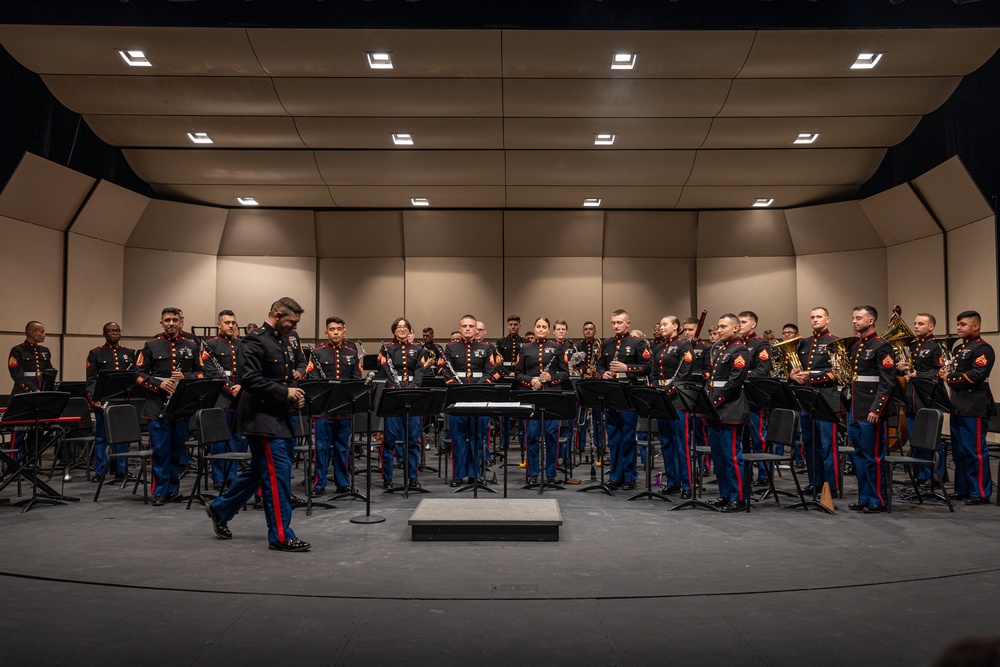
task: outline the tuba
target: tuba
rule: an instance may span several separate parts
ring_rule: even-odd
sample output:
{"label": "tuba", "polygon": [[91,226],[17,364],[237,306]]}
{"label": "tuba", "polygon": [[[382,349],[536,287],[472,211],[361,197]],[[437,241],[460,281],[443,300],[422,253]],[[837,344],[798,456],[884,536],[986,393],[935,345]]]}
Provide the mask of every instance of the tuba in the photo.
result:
{"label": "tuba", "polygon": [[770,344],[771,348],[779,352],[781,356],[781,362],[772,367],[772,376],[781,379],[787,379],[789,370],[802,370],[802,365],[797,353],[797,348],[801,338],[798,336],[787,340],[771,341]]}
{"label": "tuba", "polygon": [[911,359],[911,354],[908,345],[916,336],[902,318],[900,306],[896,305],[889,320],[888,328],[882,337],[891,344],[894,350],[897,362],[905,362],[910,365]]}
{"label": "tuba", "polygon": [[851,337],[838,339],[827,344],[826,349],[829,355],[833,371],[838,383],[843,386],[850,386],[856,381],[856,375],[850,355],[850,349],[853,344],[859,340],[858,337]]}

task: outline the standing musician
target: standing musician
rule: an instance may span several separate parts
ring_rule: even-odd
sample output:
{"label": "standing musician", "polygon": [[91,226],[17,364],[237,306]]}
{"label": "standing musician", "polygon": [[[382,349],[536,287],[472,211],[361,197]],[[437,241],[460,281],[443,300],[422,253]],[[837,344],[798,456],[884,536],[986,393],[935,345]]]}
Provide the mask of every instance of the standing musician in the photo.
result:
{"label": "standing musician", "polygon": [[[900,374],[910,380],[919,379],[941,382],[938,376],[942,366],[942,347],[934,339],[933,333],[936,323],[935,317],[928,313],[919,313],[914,317],[913,330],[915,337],[908,345],[909,353],[909,360],[899,360],[896,367]],[[919,409],[931,406],[924,403],[913,382],[908,382],[904,394],[905,417],[908,431],[912,436],[916,413]],[[944,452],[943,440],[938,439],[939,465],[936,471],[929,466],[918,466],[914,476],[923,483],[943,479],[946,473],[947,463]],[[933,453],[925,449],[911,448],[910,456],[933,461]]]}
{"label": "standing musician", "polygon": [[[566,347],[556,341],[548,340],[550,324],[548,318],[540,317],[534,323],[535,342],[526,344],[522,346],[515,364],[515,377],[521,387],[535,390],[558,389],[561,382],[568,377],[568,369],[566,365]],[[560,421],[553,419],[545,421],[545,429],[546,483],[555,483]],[[541,421],[527,420],[528,474],[528,484],[536,484],[539,473],[539,451],[541,435]]]}
{"label": "standing musician", "polygon": [[[315,469],[310,488],[313,495],[323,495],[327,484],[327,470],[330,464],[331,450],[333,454],[334,479],[337,494],[351,492],[350,473],[350,437],[354,415],[328,417],[324,416],[314,417],[315,441]],[[346,323],[341,317],[333,316],[326,319],[327,342],[314,350],[307,364],[307,377],[311,379],[352,380],[362,379],[361,359],[356,345],[346,340]]]}
{"label": "standing musician", "polygon": [[[467,313],[460,320],[459,329],[461,341],[448,343],[438,363],[448,385],[459,384],[478,384],[491,383],[500,377],[502,360],[488,343],[476,341],[476,317]],[[449,415],[448,422],[452,445],[452,478],[449,485],[454,488],[460,487],[467,476],[472,484],[478,475],[475,464],[475,452],[472,440],[475,431],[481,436],[488,420],[478,417]]]}
{"label": "standing musician", "polygon": [[855,465],[859,494],[858,501],[849,504],[848,508],[866,513],[884,512],[888,488],[883,462],[887,445],[887,422],[890,404],[898,389],[895,354],[891,345],[876,333],[877,310],[869,305],[855,307],[852,316],[852,327],[859,340],[852,345],[851,356],[856,377],[851,389],[851,411],[848,422],[849,436],[855,447]]}
{"label": "standing musician", "polygon": [[[386,378],[386,389],[401,388],[418,388],[422,382],[426,352],[422,347],[407,341],[412,328],[407,318],[399,317],[394,320],[390,328],[396,340],[384,345],[379,355],[378,362]],[[404,482],[412,489],[420,489],[418,478],[419,471],[421,422],[420,416],[410,416],[409,421],[409,442],[404,444],[401,450],[397,450],[397,442],[405,437],[405,416],[386,416],[384,420],[384,434],[380,460],[382,471],[384,489],[393,488],[393,462],[395,453],[403,457],[403,449],[409,454],[409,480]]]}
{"label": "standing musician", "polygon": [[[690,380],[704,383],[710,372],[710,359],[711,343],[697,337],[700,320],[692,316],[683,321],[682,327],[683,335],[692,345],[693,360]],[[709,446],[708,437],[708,425],[705,417],[693,416],[695,428],[695,434],[696,446],[703,447]]]}
{"label": "standing musician", "polygon": [[422,345],[426,351],[428,364],[426,371],[436,375],[441,372],[439,362],[443,353],[443,347],[434,341],[434,329],[431,327],[427,327],[422,330]]}
{"label": "standing musician", "polygon": [[[640,384],[649,376],[651,368],[651,353],[644,339],[632,337],[629,333],[630,320],[627,312],[621,308],[612,312],[611,323],[614,335],[603,342],[596,368],[603,379],[619,379],[634,384]],[[637,477],[637,447],[636,436],[637,414],[634,410],[621,411],[609,410],[605,412],[607,438],[610,452],[611,468],[608,486],[630,490],[635,489]]]}
{"label": "standing musician", "polygon": [[583,337],[581,341],[575,344],[576,350],[584,353],[584,363],[585,367],[580,373],[585,377],[595,377],[597,374],[596,368],[597,360],[600,356],[601,342],[596,336],[596,325],[591,321],[586,321],[583,326],[582,333]]}
{"label": "standing musician", "polygon": [[[247,444],[245,438],[232,429],[234,405],[241,388],[238,380],[237,365],[237,351],[242,340],[238,337],[239,327],[233,310],[221,310],[218,316],[218,335],[205,341],[202,356],[203,365],[207,376],[224,379],[225,383],[215,407],[224,409],[227,423],[231,430],[231,437],[229,443],[213,443],[210,450],[211,454],[220,454],[226,452],[247,452]],[[211,468],[213,487],[217,490],[236,479],[237,467],[234,462],[213,461]]]}
{"label": "standing musician", "polygon": [[[790,370],[788,379],[800,385],[811,387],[818,391],[820,400],[824,400],[834,413],[840,413],[840,396],[836,376],[833,370],[827,345],[839,338],[830,333],[828,326],[831,318],[826,307],[814,307],[809,316],[812,334],[809,338],[800,340],[796,351],[801,364],[801,370]],[[819,420],[814,423],[810,413],[802,412],[800,416],[801,432],[808,476],[808,487],[803,491],[810,494],[824,483],[828,483],[833,493],[840,495],[840,481],[838,443],[838,423]],[[783,338],[791,330],[787,324],[783,329]],[[819,442],[814,443],[814,435],[818,436]],[[819,448],[818,452],[811,450],[814,446]]]}
{"label": "standing musician", "polygon": [[752,363],[750,352],[739,337],[740,321],[735,314],[725,314],[720,319],[716,331],[719,343],[716,347],[716,356],[711,369],[710,381],[710,398],[719,415],[719,421],[709,425],[709,441],[719,489],[720,497],[715,504],[722,512],[738,512],[746,509],[747,500],[742,449],[742,430],[749,414],[749,406],[744,393],[744,385]]}
{"label": "standing musician", "polygon": [[[756,334],[758,316],[752,311],[747,310],[739,313],[740,330],[739,335],[750,353],[750,362],[748,378],[770,378],[772,369],[771,348],[768,342]],[[767,407],[751,393],[747,397],[750,410],[749,428],[744,431],[743,443],[744,451],[751,452],[764,452],[767,446],[764,411]],[[757,465],[758,472],[755,486],[767,486],[768,467],[761,461]]]}
{"label": "standing musician", "polygon": [[[98,482],[107,474],[109,464],[106,435],[103,412],[100,404],[93,401],[93,393],[96,388],[97,378],[100,371],[135,371],[136,352],[132,349],[120,346],[121,328],[117,322],[107,322],[102,329],[106,344],[89,351],[86,362],[86,395],[95,413],[95,427],[94,452],[95,474],[91,481]],[[123,458],[114,459],[114,483],[123,483],[128,477],[127,459]],[[120,453],[129,449],[127,444],[114,444],[115,451]]]}
{"label": "standing musician", "polygon": [[526,338],[522,337],[519,333],[521,326],[521,318],[517,315],[508,315],[506,323],[508,334],[496,342],[496,348],[503,360],[505,374],[513,374],[513,366],[516,361],[520,348],[524,344],[528,342]]}
{"label": "standing musician", "polygon": [[679,336],[680,324],[678,317],[669,315],[662,318],[657,326],[664,340],[653,350],[652,382],[655,387],[666,387],[672,403],[680,418],[676,420],[657,420],[663,464],[667,485],[664,493],[682,492],[682,498],[687,499],[692,497],[691,483],[692,471],[691,453],[689,439],[690,432],[689,413],[677,396],[676,384],[690,380],[694,360],[692,346],[687,338]]}
{"label": "standing musician", "polygon": [[254,493],[261,487],[270,549],[291,552],[309,551],[310,544],[296,537],[290,526],[292,510],[291,481],[292,452],[295,442],[294,431],[291,421],[291,411],[301,409],[305,404],[305,393],[296,384],[294,376],[294,352],[289,342],[289,336],[299,322],[303,309],[293,298],[283,297],[272,304],[265,324],[247,334],[237,352],[238,371],[244,397],[238,402],[236,418],[237,430],[245,435],[249,443],[252,459],[229,488],[206,509],[211,520],[215,534],[220,539],[232,539],[232,534],[227,524]]}
{"label": "standing musician", "polygon": [[655,349],[656,346],[664,342],[665,338],[662,332],[661,328],[661,324],[662,323],[658,322],[654,324],[652,329],[653,333],[653,338],[651,346]]}
{"label": "standing musician", "polygon": [[[9,355],[8,370],[14,383],[11,396],[50,389],[56,375],[49,348],[42,345],[46,337],[44,325],[37,321],[29,321],[25,327],[25,341],[12,348]],[[29,440],[35,445],[33,432],[12,432],[11,448],[17,450],[14,458],[20,458]]]}
{"label": "standing musician", "polygon": [[992,481],[986,436],[989,417],[994,414],[994,400],[988,384],[988,379],[995,361],[994,349],[980,337],[981,317],[977,311],[967,310],[957,315],[957,333],[961,341],[954,351],[955,367],[952,371],[942,368],[938,375],[951,387],[951,400],[955,408],[950,420],[953,459],[955,466],[955,489],[952,495],[970,505],[988,504],[992,493]]}
{"label": "standing musician", "polygon": [[136,361],[138,385],[144,389],[146,397],[141,416],[147,420],[152,459],[154,506],[161,506],[168,502],[180,502],[183,498],[179,493],[179,479],[188,433],[189,418],[167,419],[163,413],[168,399],[175,391],[179,380],[202,378],[204,374],[199,346],[190,339],[181,336],[181,317],[179,308],[167,307],[162,310],[160,323],[164,333],[146,342]]}

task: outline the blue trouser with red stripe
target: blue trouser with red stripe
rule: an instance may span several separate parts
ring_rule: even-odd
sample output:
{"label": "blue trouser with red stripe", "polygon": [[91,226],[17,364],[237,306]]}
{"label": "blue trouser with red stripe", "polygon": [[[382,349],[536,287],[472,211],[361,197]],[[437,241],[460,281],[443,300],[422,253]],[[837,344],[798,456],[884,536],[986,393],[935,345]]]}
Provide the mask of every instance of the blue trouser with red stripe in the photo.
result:
{"label": "blue trouser with red stripe", "polygon": [[666,487],[680,487],[684,490],[691,490],[690,480],[692,471],[689,441],[689,413],[684,410],[677,410],[678,420],[657,420],[661,452],[666,479]]}
{"label": "blue trouser with red stripe", "polygon": [[[380,460],[383,481],[391,481],[393,476],[393,462],[396,455],[402,455],[401,447],[397,447],[397,442],[402,442],[405,436],[404,416],[390,416],[384,418],[383,444],[380,451]],[[409,478],[414,479],[418,477],[418,469],[420,458],[420,439],[422,419],[418,416],[409,417],[409,446],[405,447],[409,455]]]}
{"label": "blue trouser with red stripe", "polygon": [[742,452],[742,424],[717,423],[709,425],[708,435],[716,477],[721,497],[735,502],[745,500],[744,471],[744,462]]}
{"label": "blue trouser with red stripe", "polygon": [[611,481],[620,482],[637,482],[637,452],[636,429],[638,414],[634,411],[605,411],[606,425],[606,433],[610,456],[611,469],[609,477]]}
{"label": "blue trouser with red stripe", "polygon": [[179,492],[179,480],[184,454],[187,450],[186,444],[188,433],[189,418],[170,420],[148,419],[149,440],[152,452],[152,466],[153,478],[152,491],[155,497]]}
{"label": "blue trouser with red stripe", "polygon": [[[556,475],[558,445],[560,422],[554,419],[545,421],[545,449],[546,477],[555,477]],[[539,476],[539,445],[541,426],[540,420],[528,420],[527,425],[527,473],[529,477]]]}
{"label": "blue trouser with red stripe", "polygon": [[[765,451],[766,447],[766,426],[762,411],[751,409],[749,414],[750,422],[749,427],[744,429],[744,451],[751,453],[761,453]],[[768,475],[768,469],[764,462],[759,462],[756,464],[758,471],[758,479],[762,480],[766,480]]]}
{"label": "blue trouser with red stripe", "polygon": [[855,469],[858,482],[859,502],[874,507],[884,507],[886,503],[887,487],[884,463],[887,439],[887,422],[881,419],[875,424],[865,421],[849,419],[849,436],[855,448]]}
{"label": "blue trouser with red stripe", "polygon": [[[95,429],[94,452],[95,474],[99,476],[104,475],[108,472],[109,464],[106,435],[103,411],[98,409],[95,413]],[[124,476],[127,472],[127,458],[118,458],[114,460],[114,474]],[[112,449],[116,453],[123,453],[129,449],[128,444],[115,444]]]}
{"label": "blue trouser with red stripe", "polygon": [[[695,427],[695,439],[697,447],[710,447],[709,430],[709,425],[707,420],[703,417],[694,417]],[[699,464],[706,470],[710,468],[711,456],[708,455],[700,458]]]}
{"label": "blue trouser with red stripe", "polygon": [[252,455],[251,462],[222,495],[209,506],[220,519],[227,522],[232,519],[256,492],[261,488],[265,517],[268,528],[268,541],[272,544],[292,539],[296,537],[290,526],[292,512],[291,497],[291,475],[292,459],[288,454],[294,447],[295,439],[269,438],[265,436],[245,435]]}
{"label": "blue trouser with red stripe", "polygon": [[[801,434],[808,476],[808,482],[810,486],[821,486],[824,482],[829,483],[832,493],[840,493],[840,461],[837,443],[837,434],[838,424],[814,419],[807,413],[800,413]],[[814,450],[814,430],[819,439],[818,450]]]}
{"label": "blue trouser with red stripe", "polygon": [[474,436],[473,431],[478,423],[478,418],[466,416],[459,417],[449,416],[448,421],[452,444],[452,478],[459,479],[477,476],[473,460],[472,440]]}
{"label": "blue trouser with red stripe", "polygon": [[[933,466],[917,466],[914,472],[916,479],[921,482],[928,482],[933,479],[938,481],[945,478],[947,466],[947,460],[945,456],[943,440],[939,439],[937,445],[939,457],[939,463],[937,470],[933,470]],[[909,452],[910,456],[931,461],[933,460],[933,451],[915,448],[911,448]],[[908,432],[912,435],[915,422],[915,416],[907,413],[905,416]]]}
{"label": "blue trouser with red stripe", "polygon": [[950,419],[950,427],[952,439],[952,455],[955,466],[955,475],[954,488],[956,494],[973,498],[990,498],[992,494],[992,480],[986,436],[988,423],[988,418],[970,416],[952,415]]}
{"label": "blue trouser with red stripe", "polygon": [[350,437],[352,425],[352,418],[336,419],[316,418],[314,422],[315,434],[315,469],[311,488],[324,489],[327,485],[327,470],[330,464],[331,454],[333,459],[334,477],[335,485],[340,488],[350,487]]}
{"label": "blue trouser with red stripe", "polygon": [[[227,424],[231,431],[231,436],[228,442],[224,441],[210,444],[210,452],[212,455],[231,452],[247,452],[247,442],[243,436],[232,432],[233,410],[225,410],[225,416]],[[211,476],[213,483],[232,482],[237,477],[238,465],[236,461],[211,461]]]}

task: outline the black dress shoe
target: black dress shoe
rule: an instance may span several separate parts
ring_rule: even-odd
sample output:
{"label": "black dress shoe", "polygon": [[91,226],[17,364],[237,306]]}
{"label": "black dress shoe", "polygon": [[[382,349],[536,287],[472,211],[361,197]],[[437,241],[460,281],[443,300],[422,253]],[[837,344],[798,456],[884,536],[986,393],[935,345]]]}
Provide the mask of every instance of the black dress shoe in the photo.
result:
{"label": "black dress shoe", "polygon": [[421,489],[421,485],[418,479],[416,478],[411,478],[409,481],[409,488],[412,489]]}
{"label": "black dress shoe", "polygon": [[167,500],[164,496],[154,496],[152,504],[154,507],[158,507],[162,506],[166,504]]}
{"label": "black dress shoe", "polygon": [[352,487],[348,486],[337,486],[335,490],[336,495],[337,494],[342,494],[351,492],[353,490]]}
{"label": "black dress shoe", "polygon": [[752,486],[757,487],[769,487],[769,482],[767,478],[757,479],[757,480],[753,482]]}
{"label": "black dress shoe", "polygon": [[264,506],[262,497],[256,496],[251,509],[258,510],[263,510]]}
{"label": "black dress shoe", "polygon": [[307,506],[307,501],[293,495],[291,495],[289,499],[293,508],[298,507]]}
{"label": "black dress shoe", "polygon": [[661,493],[668,495],[677,493],[681,491],[681,487],[677,486],[669,486],[664,489]]}
{"label": "black dress shoe", "polygon": [[636,489],[636,482],[632,481],[628,482],[624,482],[621,489],[626,490],[632,490]]}
{"label": "black dress shoe", "polygon": [[223,488],[223,483],[220,481],[215,481],[217,482],[213,482],[212,486],[213,490],[217,491],[221,491]]}
{"label": "black dress shoe", "polygon": [[310,544],[297,538],[294,538],[283,541],[285,542],[269,543],[269,549],[288,552],[304,552],[309,550],[311,546]]}
{"label": "black dress shoe", "polygon": [[548,484],[555,484],[556,482],[556,478],[554,477],[546,477],[544,481]]}
{"label": "black dress shoe", "polygon": [[310,492],[312,497],[316,497],[321,496],[325,494],[325,487],[314,487]]}
{"label": "black dress shoe", "polygon": [[965,500],[965,505],[985,505],[990,503],[990,499],[981,497],[970,497]]}
{"label": "black dress shoe", "polygon": [[886,511],[886,508],[884,506],[880,506],[868,505],[862,510],[862,513],[867,514],[881,513]]}
{"label": "black dress shoe", "polygon": [[460,478],[452,478],[449,483],[449,487],[453,488],[457,488],[463,486],[463,480]]}
{"label": "black dress shoe", "polygon": [[383,480],[382,484],[382,488],[385,489],[389,489],[393,488],[393,484],[392,480]]}
{"label": "black dress shoe", "polygon": [[179,493],[173,493],[167,495],[167,502],[180,503],[186,500],[185,496]]}
{"label": "black dress shoe", "polygon": [[528,476],[527,479],[527,484],[531,485],[532,484],[537,484],[538,479],[537,476]]}
{"label": "black dress shoe", "polygon": [[217,538],[225,540],[232,539],[232,534],[227,525],[227,522],[223,521],[212,509],[211,506],[206,506],[206,511],[212,523],[214,532]]}
{"label": "black dress shoe", "polygon": [[681,499],[687,500],[692,498],[693,494],[691,490],[684,490],[681,494]]}
{"label": "black dress shoe", "polygon": [[802,488],[802,493],[805,495],[814,495],[815,491],[815,487],[811,485]]}
{"label": "black dress shoe", "polygon": [[735,501],[729,503],[721,508],[721,511],[727,513],[741,512],[746,511],[747,507],[747,501]]}
{"label": "black dress shoe", "polygon": [[714,507],[721,508],[726,507],[730,502],[730,498],[720,497],[715,501],[711,503]]}
{"label": "black dress shoe", "polygon": [[858,501],[849,503],[848,508],[849,510],[858,511],[862,511],[869,506],[865,503]]}
{"label": "black dress shoe", "polygon": [[951,493],[947,496],[953,500],[965,500],[969,498],[967,495],[959,493]]}
{"label": "black dress shoe", "polygon": [[607,480],[606,486],[612,489],[618,489],[622,487],[622,480],[612,480]]}

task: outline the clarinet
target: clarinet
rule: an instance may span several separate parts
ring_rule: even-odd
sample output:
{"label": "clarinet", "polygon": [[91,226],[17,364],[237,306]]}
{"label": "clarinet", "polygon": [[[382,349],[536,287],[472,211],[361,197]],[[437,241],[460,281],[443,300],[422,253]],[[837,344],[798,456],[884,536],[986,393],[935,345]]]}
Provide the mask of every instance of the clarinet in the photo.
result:
{"label": "clarinet", "polygon": [[[390,378],[392,380],[396,387],[402,387],[402,384],[394,366],[392,359],[388,352],[386,345],[383,343],[381,352],[383,353],[386,359]],[[405,355],[405,348],[404,353]]]}
{"label": "clarinet", "polygon": [[[558,355],[557,353],[554,353],[550,359],[548,363],[542,371],[542,373],[550,373],[552,365]],[[542,357],[544,353],[544,346],[539,345],[539,356],[541,361]],[[542,388],[540,387],[537,389],[532,389],[537,391]],[[551,386],[551,380],[550,383]]]}
{"label": "clarinet", "polygon": [[442,356],[444,360],[447,369],[451,372],[453,376],[459,384],[463,384],[450,359],[447,354],[447,350],[444,350]]}
{"label": "clarinet", "polygon": [[316,368],[321,379],[327,379],[327,376],[323,368],[322,362],[319,359],[315,349],[311,351],[310,356],[315,368]]}

